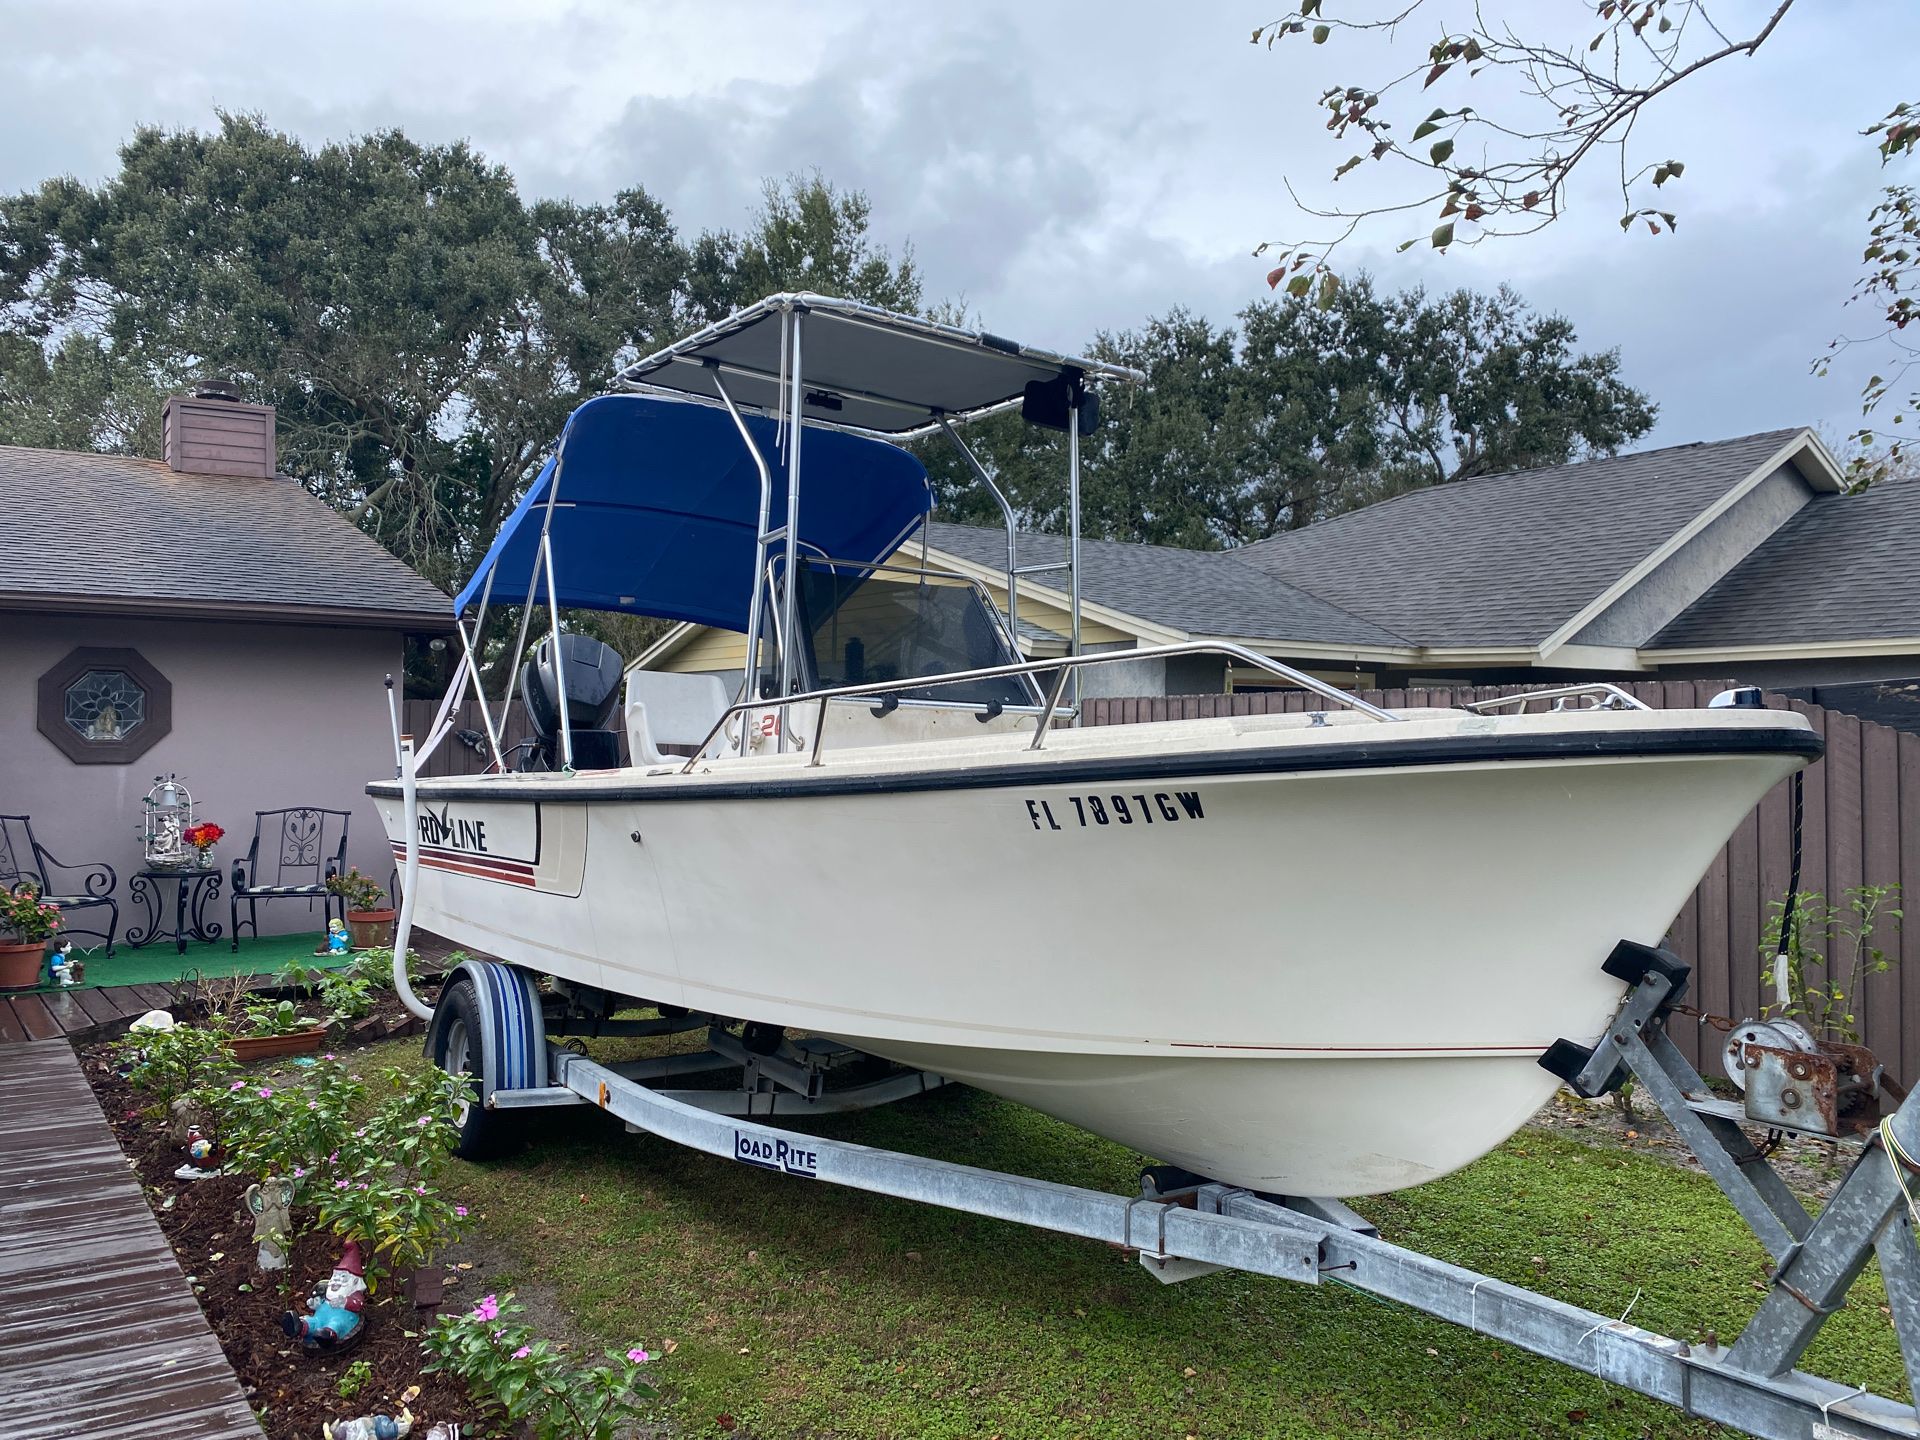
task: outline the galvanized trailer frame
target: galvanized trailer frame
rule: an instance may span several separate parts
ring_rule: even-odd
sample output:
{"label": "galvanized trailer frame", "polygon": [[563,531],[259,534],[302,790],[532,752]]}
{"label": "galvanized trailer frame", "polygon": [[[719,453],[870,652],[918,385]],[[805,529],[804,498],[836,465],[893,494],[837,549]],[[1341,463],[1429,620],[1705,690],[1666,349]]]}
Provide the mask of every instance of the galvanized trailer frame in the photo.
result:
{"label": "galvanized trailer frame", "polygon": [[[944,1082],[911,1074],[840,1095],[818,1084],[833,1048],[784,1045],[770,1056],[742,1046],[714,1016],[655,1022],[663,1030],[709,1026],[709,1049],[698,1056],[612,1068],[546,1039],[535,981],[525,971],[489,962],[468,962],[451,982],[473,984],[483,1012],[479,1080],[486,1112],[587,1102],[642,1131],[737,1163],[1103,1241],[1135,1253],[1148,1272],[1169,1283],[1228,1268],[1312,1285],[1326,1276],[1562,1363],[1699,1417],[1773,1440],[1920,1440],[1916,1408],[1793,1368],[1873,1253],[1878,1253],[1911,1388],[1920,1394],[1920,1263],[1899,1160],[1877,1132],[1866,1140],[1848,1176],[1817,1218],[1810,1215],[1672,1042],[1666,1021],[1685,988],[1688,968],[1665,951],[1621,941],[1605,968],[1632,986],[1611,1028],[1596,1048],[1557,1043],[1540,1062],[1591,1098],[1635,1076],[1775,1258],[1772,1291],[1732,1347],[1688,1343],[1396,1246],[1340,1201],[1261,1194],[1163,1170],[1147,1172],[1139,1196],[1116,1195],[795,1133],[741,1115],[820,1113],[898,1098]],[[643,1081],[737,1061],[747,1068],[739,1090],[662,1092]],[[1900,1152],[1920,1156],[1920,1107],[1905,1104],[1886,1122]],[[444,1002],[427,1040],[434,1049]]]}

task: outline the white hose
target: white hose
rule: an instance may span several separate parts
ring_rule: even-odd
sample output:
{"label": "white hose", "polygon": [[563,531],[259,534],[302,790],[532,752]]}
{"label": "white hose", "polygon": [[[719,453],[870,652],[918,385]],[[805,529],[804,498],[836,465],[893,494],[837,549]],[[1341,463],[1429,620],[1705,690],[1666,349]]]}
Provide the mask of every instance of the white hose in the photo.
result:
{"label": "white hose", "polygon": [[417,763],[410,738],[399,740],[400,769],[403,797],[403,815],[406,843],[402,872],[402,892],[393,950],[393,976],[395,990],[406,1009],[423,1020],[431,1020],[434,1011],[416,996],[410,985],[407,974],[407,960],[419,865],[419,839],[417,785]]}

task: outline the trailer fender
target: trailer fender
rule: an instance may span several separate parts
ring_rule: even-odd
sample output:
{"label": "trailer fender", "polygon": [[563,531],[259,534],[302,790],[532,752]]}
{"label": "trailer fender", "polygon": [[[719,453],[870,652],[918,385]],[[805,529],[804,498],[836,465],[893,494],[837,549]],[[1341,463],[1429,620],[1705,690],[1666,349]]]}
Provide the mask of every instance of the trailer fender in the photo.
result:
{"label": "trailer fender", "polygon": [[426,1037],[428,1054],[438,1062],[444,1053],[444,1034],[456,1017],[456,1008],[446,1002],[460,986],[469,990],[477,1016],[476,1055],[469,1056],[484,1108],[495,1091],[543,1088],[548,1084],[547,1043],[542,1010],[534,976],[528,971],[501,962],[470,960],[463,962],[448,980]]}

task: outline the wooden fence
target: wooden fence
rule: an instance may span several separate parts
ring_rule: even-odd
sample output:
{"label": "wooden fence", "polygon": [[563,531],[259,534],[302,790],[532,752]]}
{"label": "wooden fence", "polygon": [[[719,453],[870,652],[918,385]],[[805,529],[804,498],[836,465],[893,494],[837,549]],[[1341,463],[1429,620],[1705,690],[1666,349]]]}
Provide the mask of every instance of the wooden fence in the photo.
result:
{"label": "wooden fence", "polygon": [[[1900,885],[1891,905],[1910,895],[1920,905],[1920,737],[1823,707],[1770,695],[1768,704],[1804,715],[1827,742],[1826,757],[1805,771],[1801,891],[1823,893],[1838,907],[1846,890],[1864,885]],[[1765,968],[1760,945],[1771,905],[1785,897],[1791,870],[1791,781],[1777,786],[1739,826],[1673,924],[1667,943],[1694,968],[1691,1002],[1711,1014],[1742,1018],[1759,1012]],[[1876,937],[1896,965],[1865,984],[1858,1013],[1862,1037],[1895,1076],[1909,1083],[1920,1075],[1920,909],[1907,927],[1889,920]],[[1327,702],[1296,690],[1223,695],[1088,700],[1084,723],[1096,724],[1324,709]],[[1519,693],[1539,685],[1367,691],[1361,697],[1389,709],[1452,705]],[[1701,707],[1728,682],[1639,682],[1622,686],[1651,707]],[[1673,1033],[1692,1059],[1701,1059],[1694,1027],[1681,1022]],[[1708,1050],[1718,1049],[1719,1031],[1706,1031]],[[1707,1059],[1705,1073],[1721,1074],[1717,1060]],[[1835,958],[1851,954],[1843,944]]]}
{"label": "wooden fence", "polygon": [[[1769,703],[1805,715],[1826,740],[1827,756],[1805,772],[1802,891],[1823,893],[1837,905],[1847,890],[1864,885],[1896,885],[1920,905],[1920,737],[1800,701],[1769,696]],[[1693,1003],[1712,1014],[1741,1018],[1759,1012],[1765,964],[1759,950],[1770,907],[1787,893],[1791,850],[1791,782],[1776,787],[1741,825],[1679,915],[1667,937],[1673,949],[1694,966]],[[1859,1010],[1862,1036],[1895,1075],[1908,1082],[1920,1078],[1920,910],[1912,924],[1897,932],[1890,922],[1879,938],[1899,963],[1865,985]],[[1085,721],[1096,724],[1324,708],[1325,703],[1300,691],[1274,691],[1221,695],[1088,700]],[[429,776],[483,773],[490,760],[479,709],[469,700],[456,715],[456,727],[480,738],[477,748],[450,734],[423,770]],[[1513,694],[1532,686],[1366,691],[1362,697],[1390,709],[1449,705]],[[1724,682],[1642,682],[1623,687],[1654,707],[1699,707],[1726,686]],[[531,733],[518,703],[500,718],[503,745],[511,746]],[[404,715],[409,731],[424,737],[437,702],[411,699]],[[1718,1064],[1700,1057],[1692,1027],[1681,1024],[1675,1038],[1712,1075]]]}

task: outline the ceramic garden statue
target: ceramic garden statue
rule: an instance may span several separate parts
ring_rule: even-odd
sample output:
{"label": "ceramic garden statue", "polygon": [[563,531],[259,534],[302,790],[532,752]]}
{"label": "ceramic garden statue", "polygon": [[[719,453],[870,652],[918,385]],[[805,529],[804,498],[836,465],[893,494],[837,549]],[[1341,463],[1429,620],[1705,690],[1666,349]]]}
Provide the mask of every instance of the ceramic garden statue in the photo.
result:
{"label": "ceramic garden statue", "polygon": [[258,1243],[257,1264],[262,1271],[275,1271],[286,1267],[288,1238],[291,1233],[290,1213],[294,1194],[294,1183],[288,1179],[270,1178],[264,1182],[251,1185],[244,1194],[244,1206],[252,1218],[254,1240]]}
{"label": "ceramic garden statue", "polygon": [[323,1425],[324,1440],[396,1440],[409,1434],[412,1427],[411,1412],[404,1408],[399,1416],[371,1415]]}
{"label": "ceramic garden statue", "polygon": [[366,1288],[361,1250],[357,1241],[349,1241],[324,1287],[316,1291],[307,1302],[308,1316],[288,1311],[282,1315],[282,1328],[289,1336],[299,1339],[307,1351],[337,1350],[355,1343],[363,1336]]}
{"label": "ceramic garden statue", "polygon": [[72,947],[71,942],[65,942],[49,957],[49,973],[53,982],[63,986],[70,986],[75,982],[75,978],[71,956]]}
{"label": "ceramic garden statue", "polygon": [[346,954],[349,947],[349,938],[347,930],[343,922],[337,918],[329,920],[327,934],[327,949],[330,954]]}
{"label": "ceramic garden statue", "polygon": [[193,1181],[217,1177],[222,1171],[215,1144],[204,1135],[197,1124],[189,1124],[186,1145],[188,1162],[174,1170],[175,1178]]}

